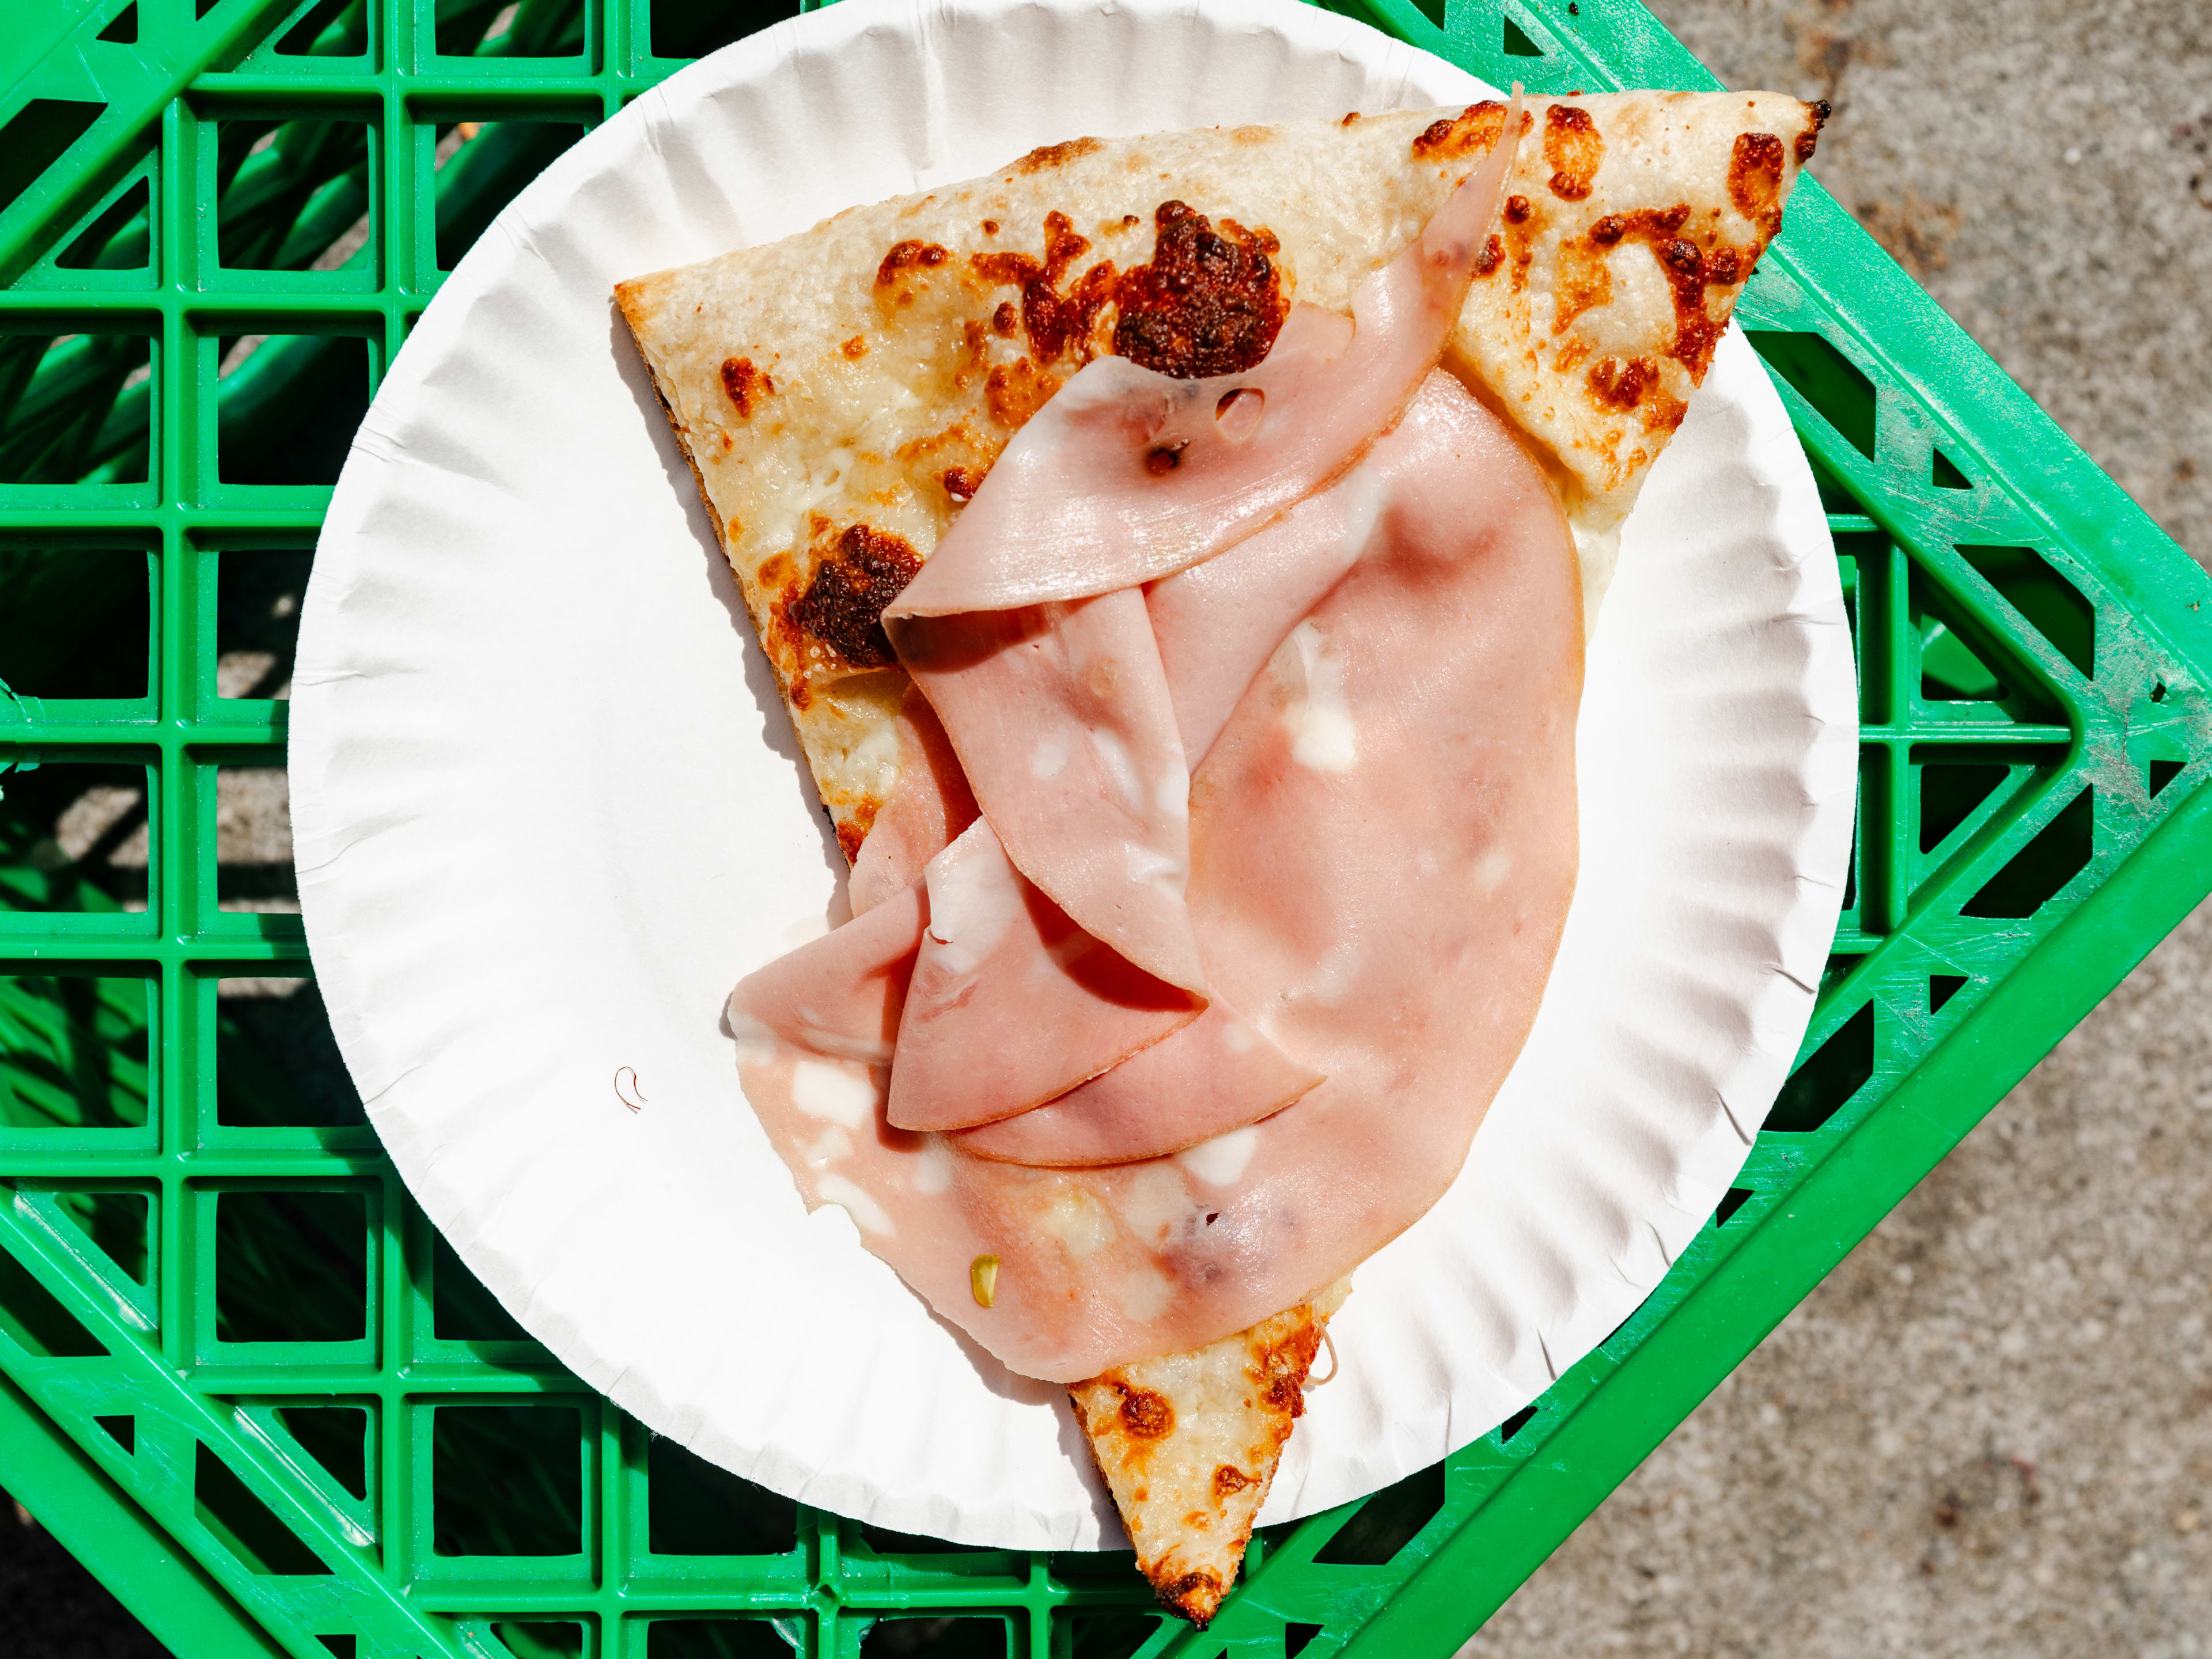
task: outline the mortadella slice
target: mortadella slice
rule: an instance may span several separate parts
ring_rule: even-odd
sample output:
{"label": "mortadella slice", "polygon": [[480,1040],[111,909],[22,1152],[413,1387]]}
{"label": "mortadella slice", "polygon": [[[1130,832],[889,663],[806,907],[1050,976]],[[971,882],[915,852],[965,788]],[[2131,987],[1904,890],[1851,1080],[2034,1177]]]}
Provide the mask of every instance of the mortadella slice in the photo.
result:
{"label": "mortadella slice", "polygon": [[1292,1060],[1218,999],[1198,1018],[1097,1077],[1029,1112],[959,1133],[953,1139],[958,1150],[976,1157],[1047,1167],[1100,1166],[1168,1156],[1274,1115],[1324,1081],[1322,1074]]}
{"label": "mortadella slice", "polygon": [[[1145,1356],[1189,1349],[1251,1325],[1332,1282],[1424,1214],[1449,1186],[1533,1021],[1573,888],[1577,851],[1573,735],[1582,672],[1581,605],[1573,550],[1551,486],[1498,418],[1452,385],[1418,425],[1421,462],[1394,483],[1364,555],[1285,641],[1244,696],[1193,781],[1190,908],[1217,997],[1325,1080],[1286,1109],[1166,1158],[1085,1169],[1043,1168],[970,1156],[952,1136],[908,1135],[886,1125],[873,1073],[784,1049],[745,1051],[740,1079],[811,1202],[843,1204],[866,1245],[1015,1372],[1069,1382]],[[993,1305],[974,1300],[968,1270],[984,1254],[1000,1259]]]}
{"label": "mortadella slice", "polygon": [[926,919],[899,1024],[887,1107],[890,1123],[909,1131],[962,1128],[1024,1112],[1109,1069],[1194,1019],[1203,1005],[1189,994],[1149,975],[1083,931],[1014,868],[987,822],[980,820],[927,865]]}
{"label": "mortadella slice", "polygon": [[1107,593],[1164,578],[1228,546],[1330,483],[1395,421],[1440,356],[1458,316],[1524,129],[1516,92],[1499,143],[1431,217],[1421,235],[1354,289],[1352,317],[1295,305],[1264,360],[1246,373],[1180,380],[1115,356],[1092,360],[1017,433],[921,570],[884,612],[884,621],[1003,610]]}
{"label": "mortadella slice", "polygon": [[1081,601],[904,623],[895,637],[902,659],[943,724],[976,799],[1015,866],[1080,926],[1150,975],[1195,992],[1204,982],[1182,893],[1188,867],[1188,771],[1144,598],[1132,588]]}
{"label": "mortadella slice", "polygon": [[910,686],[896,720],[900,766],[897,784],[878,812],[852,867],[848,891],[853,914],[862,914],[920,879],[925,866],[975,821],[980,813],[950,741],[925,696]]}

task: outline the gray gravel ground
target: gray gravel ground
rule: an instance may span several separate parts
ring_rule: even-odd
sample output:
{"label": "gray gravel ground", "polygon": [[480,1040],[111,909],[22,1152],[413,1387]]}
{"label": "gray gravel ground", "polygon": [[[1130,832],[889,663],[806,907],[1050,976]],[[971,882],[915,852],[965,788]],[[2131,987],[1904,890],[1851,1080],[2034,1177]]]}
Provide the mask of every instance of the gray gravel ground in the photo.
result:
{"label": "gray gravel ground", "polygon": [[[1597,1512],[1468,1647],[1466,1659],[1779,1656],[1797,1659],[2176,1659],[2212,1652],[2212,904],[2158,950]],[[1999,361],[2186,548],[2212,560],[2212,7],[2203,0],[1658,0],[1655,9],[1729,83],[1828,97],[1837,106],[1814,170]]]}

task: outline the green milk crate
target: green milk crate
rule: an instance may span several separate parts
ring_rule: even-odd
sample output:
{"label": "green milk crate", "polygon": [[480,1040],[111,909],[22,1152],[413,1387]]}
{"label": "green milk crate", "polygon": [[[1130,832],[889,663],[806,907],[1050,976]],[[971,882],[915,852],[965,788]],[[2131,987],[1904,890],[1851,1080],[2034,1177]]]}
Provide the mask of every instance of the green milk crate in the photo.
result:
{"label": "green milk crate", "polygon": [[[886,1533],[763,1492],[653,1437],[551,1361],[468,1276],[410,1200],[354,1102],[301,1086],[301,1022],[274,1026],[221,983],[309,974],[299,921],[218,885],[225,769],[282,764],[287,702],[228,678],[240,595],[295,592],[346,442],[376,380],[459,252],[552,154],[686,61],[782,11],[689,0],[5,0],[0,47],[0,1479],[179,1656],[373,1659],[945,1655],[1403,1659],[1449,1654],[2212,884],[2212,635],[2206,577],[1810,182],[1740,307],[1818,472],[1840,555],[1863,688],[1860,820],[1849,895],[1804,1052],[1735,1189],[1643,1308],[1523,1413],[1390,1491],[1255,1538],[1242,1586],[1203,1635],[1159,1615],[1123,1554],[980,1551]],[[1342,9],[1486,77],[1542,91],[1716,84],[1634,0],[1346,0]],[[84,846],[55,816],[90,799],[116,820]],[[144,890],[106,863],[137,823],[143,812]]]}

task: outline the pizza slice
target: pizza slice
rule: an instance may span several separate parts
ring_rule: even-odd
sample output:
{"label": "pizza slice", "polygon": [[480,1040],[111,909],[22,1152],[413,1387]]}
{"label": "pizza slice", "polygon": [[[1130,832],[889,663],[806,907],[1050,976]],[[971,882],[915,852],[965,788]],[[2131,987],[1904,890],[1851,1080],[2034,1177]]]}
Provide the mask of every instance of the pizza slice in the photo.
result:
{"label": "pizza slice", "polygon": [[[717,527],[855,878],[855,937],[875,941],[844,1037],[746,1077],[757,1109],[776,1088],[800,1103],[792,1124],[864,1121],[867,1064],[888,1061],[920,915],[1027,891],[1042,930],[1019,941],[1035,960],[1066,957],[1064,921],[1104,927],[1048,877],[996,799],[973,734],[998,691],[927,667],[915,693],[923,622],[895,609],[1003,460],[1012,468],[1096,402],[1053,401],[1087,367],[1118,360],[1176,382],[1278,374],[1261,404],[1290,407],[1297,338],[1316,341],[1418,246],[1510,136],[1443,341],[1443,369],[1362,467],[1407,467],[1508,434],[1489,471],[1526,469],[1571,567],[1565,592],[1594,617],[1643,477],[1678,426],[1826,112],[1775,94],[1637,94],[1531,100],[1511,136],[1505,104],[1050,145],[977,182],[846,211],[797,237],[621,284],[617,295]],[[1243,1297],[1184,1297],[1130,1234],[1170,1176],[1199,1191],[1245,1127],[1191,1146],[1172,1142],[1176,1079],[1212,1074],[1106,1060],[1110,1069],[1051,1103],[1015,1099],[998,1121],[932,1118],[893,1170],[865,1146],[827,1175],[781,1139],[809,1200],[846,1203],[868,1240],[938,1307],[1018,1369],[1063,1378],[1147,1574],[1168,1604],[1202,1624],[1231,1581],[1346,1270],[1434,1198],[1411,1195],[1387,1226],[1346,1229],[1340,1259],[1299,1258]],[[1259,646],[1305,765],[1326,774],[1357,751],[1327,636],[1304,623]],[[1002,1301],[994,1224],[1051,1255],[1073,1299],[1114,1262],[1116,1337],[1071,1346],[1015,1308],[1030,1261],[1007,1259]],[[1126,949],[1169,979],[1142,1054],[1182,1055],[1214,1026],[1250,1054],[1266,1023],[1189,1018],[1214,993],[1132,943]],[[1040,1150],[1036,1128],[1076,1098],[1130,1158],[1109,1166]],[[1299,567],[1339,491],[1311,491],[1243,545]],[[1271,1123],[1325,1119],[1331,1092],[1295,1053],[1269,1073]],[[1482,1038],[1480,1073],[1495,1088],[1527,1028],[1508,1018]],[[1424,1178],[1449,1180],[1489,1094],[1480,1095]],[[1580,674],[1579,634],[1530,672],[1560,674],[1569,714]],[[888,1247],[894,1217],[929,1223],[930,1260]],[[1256,382],[1219,397],[1222,430],[1257,412]],[[1571,862],[1530,931],[1556,941]],[[930,712],[965,697],[954,761]],[[1514,988],[1531,1018],[1549,946]],[[1133,613],[1106,605],[1087,612],[1106,639]],[[963,1206],[956,1226],[924,1207],[950,1191]],[[1495,888],[1496,848],[1474,864],[1482,896]],[[1183,453],[1163,445],[1148,459],[1164,478]],[[1176,714],[1203,674],[1185,658]],[[1049,776],[1059,751],[1040,744],[1030,770]],[[1166,608],[1152,605],[1163,650],[1174,656]]]}

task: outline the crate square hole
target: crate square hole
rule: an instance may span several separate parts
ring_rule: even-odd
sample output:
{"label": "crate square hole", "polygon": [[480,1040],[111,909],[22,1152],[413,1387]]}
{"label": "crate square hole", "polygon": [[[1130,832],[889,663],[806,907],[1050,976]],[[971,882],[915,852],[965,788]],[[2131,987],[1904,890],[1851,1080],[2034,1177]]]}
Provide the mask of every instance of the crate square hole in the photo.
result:
{"label": "crate square hole", "polygon": [[26,770],[0,750],[0,910],[104,914],[145,911],[149,895],[151,769],[143,765],[46,762]]}
{"label": "crate square hole", "polygon": [[3,212],[30,187],[89,129],[107,106],[100,102],[79,100],[33,99],[0,127],[0,212]]}
{"label": "crate square hole", "polygon": [[782,1554],[796,1547],[797,1504],[711,1463],[677,1443],[655,1437],[648,1448],[648,1545],[652,1553],[679,1556]]}
{"label": "crate square hole", "polygon": [[574,58],[581,55],[585,45],[581,8],[554,0],[448,0],[436,8],[435,50],[444,57]]}
{"label": "crate square hole", "polygon": [[216,986],[216,1121],[222,1126],[242,1127],[355,1127],[367,1122],[362,1103],[337,1048],[319,990],[312,978],[271,976],[220,979]]}
{"label": "crate square hole", "polygon": [[216,216],[218,263],[226,269],[330,272],[353,266],[372,269],[369,179],[370,127],[362,119],[228,119],[217,123]]}
{"label": "crate square hole", "polygon": [[360,335],[332,333],[224,337],[219,341],[216,388],[218,471],[222,483],[247,485],[328,485],[334,483],[370,398],[368,342]]}
{"label": "crate square hole", "polygon": [[369,6],[365,0],[308,0],[296,10],[289,27],[276,40],[275,52],[282,56],[313,56],[321,58],[362,56],[367,52]]}
{"label": "crate square hole", "polygon": [[148,698],[151,679],[152,558],[143,548],[81,547],[34,548],[0,545],[0,678],[17,696],[46,700],[89,699],[135,700]]}
{"label": "crate square hole", "polygon": [[696,58],[800,12],[796,0],[650,0],[650,41],[653,57],[680,59]]}
{"label": "crate square hole", "polygon": [[579,121],[520,117],[497,120],[459,118],[436,124],[434,165],[437,175],[435,249],[438,270],[450,272],[502,207],[546,167],[581,137],[586,128]]}
{"label": "crate square hole", "polygon": [[82,222],[80,228],[54,257],[54,265],[60,270],[149,273],[152,266],[152,242],[150,232],[151,179],[143,173],[118,187],[111,200]]}
{"label": "crate square hole", "polygon": [[1012,1638],[1009,1623],[1002,1618],[939,1616],[880,1619],[863,1638],[859,1650],[862,1659],[1009,1659]]}
{"label": "crate square hole", "polygon": [[797,1649],[783,1637],[775,1625],[765,1620],[699,1618],[654,1620],[647,1626],[643,1659],[791,1659]]}
{"label": "crate square hole", "polygon": [[583,1659],[586,1650],[584,1625],[572,1621],[495,1621],[492,1626],[493,1635],[515,1659]]}
{"label": "crate square hole", "polygon": [[289,699],[301,607],[313,561],[311,548],[267,550],[226,550],[218,555],[216,684],[218,697],[228,699]]}
{"label": "crate square hole", "polygon": [[[1154,1640],[1168,1620],[1165,1615],[1132,1610],[1095,1611],[1057,1609],[1053,1617],[1055,1636],[1065,1631],[1066,1645],[1053,1647],[1054,1655],[1066,1654],[1069,1659],[1132,1659]],[[1124,1571],[1134,1571],[1124,1558]]]}
{"label": "crate square hole", "polygon": [[0,484],[127,484],[149,481],[153,356],[150,331],[118,328],[88,317],[43,322],[11,322],[0,331]]}
{"label": "crate square hole", "polygon": [[223,1343],[360,1341],[368,1334],[368,1209],[364,1192],[295,1188],[227,1191],[216,1194],[215,1232],[216,1335]]}
{"label": "crate square hole", "polygon": [[1918,778],[1918,844],[1922,854],[1931,854],[1964,824],[1975,817],[2011,776],[2011,769],[2002,759],[1972,751],[1951,757],[1933,745],[1917,746],[1912,756]]}
{"label": "crate square hole", "polygon": [[276,1413],[287,1431],[343,1489],[357,1499],[366,1499],[373,1425],[368,1408],[357,1406],[301,1406],[281,1407]]}
{"label": "crate square hole", "polygon": [[2084,788],[2002,867],[1961,909],[1964,916],[1984,919],[2024,920],[2034,915],[2089,865],[2094,852],[2094,789]]}
{"label": "crate square hole", "polygon": [[301,908],[293,857],[289,778],[279,757],[261,766],[221,766],[217,772],[216,813],[216,872],[218,908],[227,912],[298,913]]}
{"label": "crate square hole", "polygon": [[545,1557],[578,1554],[582,1551],[582,1494],[584,1468],[581,1413],[574,1405],[440,1405],[433,1410],[432,1476],[435,1553],[441,1556]]}
{"label": "crate square hole", "polygon": [[148,1122],[149,1027],[155,984],[151,978],[84,975],[0,974],[0,1131],[142,1129]]}

